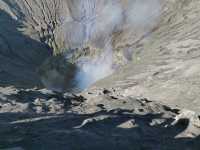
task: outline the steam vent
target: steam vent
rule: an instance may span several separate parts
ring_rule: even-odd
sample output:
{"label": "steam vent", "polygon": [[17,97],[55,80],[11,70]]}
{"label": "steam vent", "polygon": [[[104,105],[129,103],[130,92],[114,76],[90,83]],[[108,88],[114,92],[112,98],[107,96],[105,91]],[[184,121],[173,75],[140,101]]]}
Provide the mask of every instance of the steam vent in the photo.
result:
{"label": "steam vent", "polygon": [[0,150],[200,150],[200,0],[195,0],[0,0]]}

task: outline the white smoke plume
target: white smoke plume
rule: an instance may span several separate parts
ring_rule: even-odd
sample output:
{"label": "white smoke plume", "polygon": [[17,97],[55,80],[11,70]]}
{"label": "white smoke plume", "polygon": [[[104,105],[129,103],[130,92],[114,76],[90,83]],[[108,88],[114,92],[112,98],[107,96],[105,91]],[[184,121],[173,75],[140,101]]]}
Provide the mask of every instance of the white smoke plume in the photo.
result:
{"label": "white smoke plume", "polygon": [[[110,36],[115,29],[122,21],[122,9],[120,5],[119,0],[69,0],[69,7],[72,18],[67,20],[65,24],[66,30],[65,42],[68,48],[72,48],[70,49],[82,47],[89,42],[100,39],[107,42],[107,38],[110,38]],[[104,47],[106,43],[104,43],[100,46]],[[97,41],[102,44],[102,41]]]}
{"label": "white smoke plume", "polygon": [[75,48],[81,48],[85,46],[88,42],[93,43],[98,47],[99,47],[105,50],[100,57],[92,60],[83,59],[77,64],[81,69],[77,74],[76,79],[79,84],[79,87],[83,89],[87,87],[96,81],[109,75],[113,73],[114,69],[112,67],[113,63],[112,54],[111,37],[112,33],[118,30],[123,30],[123,28],[131,28],[132,26],[139,27],[143,27],[147,28],[159,17],[160,13],[160,5],[159,0],[128,0],[128,6],[126,10],[123,10],[121,0],[68,0],[69,5],[69,9],[72,17],[66,20],[65,26],[66,28],[66,33],[65,42],[68,48],[72,49]]}
{"label": "white smoke plume", "polygon": [[113,55],[112,52],[112,48],[109,42],[108,41],[108,45],[103,49],[105,50],[102,54],[101,56],[91,60],[87,59],[84,59],[78,63],[78,64],[81,69],[77,74],[76,76],[76,80],[78,83],[79,88],[82,90],[88,87],[92,84],[100,79],[101,79],[107,76],[112,74],[114,71],[113,66],[112,68],[113,62],[113,58],[112,60]]}
{"label": "white smoke plume", "polygon": [[144,28],[148,30],[152,25],[152,24],[156,25],[154,24],[158,21],[157,20],[161,14],[161,1],[159,0],[130,0],[128,8],[125,14],[126,14],[126,24],[130,26],[133,26],[137,28],[141,28],[144,29]]}

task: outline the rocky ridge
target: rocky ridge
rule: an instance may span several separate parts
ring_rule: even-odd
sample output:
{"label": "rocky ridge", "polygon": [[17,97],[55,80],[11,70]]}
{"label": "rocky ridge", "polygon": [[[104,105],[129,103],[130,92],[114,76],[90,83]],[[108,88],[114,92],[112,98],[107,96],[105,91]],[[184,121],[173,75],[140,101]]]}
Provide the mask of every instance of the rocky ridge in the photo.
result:
{"label": "rocky ridge", "polygon": [[125,97],[112,89],[99,89],[88,91],[81,95],[66,94],[61,94],[46,90],[39,90],[35,89],[29,90],[16,90],[10,87],[5,94],[1,92],[1,104],[0,110],[1,114],[0,133],[1,138],[0,143],[1,149],[26,149],[30,150],[41,149],[57,149],[61,150],[80,149],[121,149],[158,149],[169,150],[185,149],[198,150],[199,146],[200,122],[199,116],[195,112],[188,110],[182,110],[178,108],[173,108],[163,104],[146,99],[142,99],[131,97]]}

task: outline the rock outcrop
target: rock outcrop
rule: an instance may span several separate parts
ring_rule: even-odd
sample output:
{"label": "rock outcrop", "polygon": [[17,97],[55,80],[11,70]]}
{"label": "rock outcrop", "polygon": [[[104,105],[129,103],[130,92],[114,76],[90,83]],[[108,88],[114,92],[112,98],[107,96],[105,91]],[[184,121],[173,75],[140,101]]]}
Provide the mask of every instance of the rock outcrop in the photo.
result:
{"label": "rock outcrop", "polygon": [[76,149],[74,150],[103,149],[108,150],[113,149],[126,150],[137,149],[135,150],[146,149],[175,150],[179,149],[188,150],[199,150],[200,120],[198,114],[192,111],[175,108],[146,99],[142,99],[131,97],[125,97],[113,89],[100,89],[87,92],[83,96],[66,93],[62,94],[57,93],[47,90],[32,89],[26,90],[17,90],[13,88],[8,88],[1,90],[0,115],[0,149],[11,150],[15,148],[27,150],[44,149],[53,150],[57,149],[61,150]]}

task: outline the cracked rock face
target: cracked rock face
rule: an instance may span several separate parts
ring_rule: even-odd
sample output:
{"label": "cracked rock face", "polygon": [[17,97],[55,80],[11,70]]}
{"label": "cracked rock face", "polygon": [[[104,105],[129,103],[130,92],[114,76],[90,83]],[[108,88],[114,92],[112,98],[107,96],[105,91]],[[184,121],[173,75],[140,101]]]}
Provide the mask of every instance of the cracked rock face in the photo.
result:
{"label": "cracked rock face", "polygon": [[[62,63],[62,59],[56,60],[65,48],[69,48],[70,44],[65,41],[66,34],[71,34],[71,30],[79,26],[83,18],[85,24],[89,21],[83,14],[89,14],[93,16],[93,12],[103,10],[104,2],[109,6],[111,1],[83,0],[75,0],[0,0],[0,7],[0,150],[7,150],[107,150],[180,150],[199,150],[200,144],[200,124],[199,77],[200,73],[199,60],[199,39],[200,15],[199,0],[188,1],[184,0],[165,0],[160,3],[160,13],[159,20],[149,25],[148,33],[145,26],[136,31],[141,24],[126,24],[128,19],[127,10],[132,10],[129,4],[133,2],[137,4],[146,0],[139,1],[119,0],[116,5],[120,4],[126,19],[124,25],[121,24],[115,28],[117,32],[112,32],[112,42],[114,61],[123,66],[112,75],[96,83],[81,93],[77,94],[57,92],[45,89],[40,80],[39,73],[49,76],[49,80],[54,80],[53,84],[62,83],[62,78],[61,74],[65,74],[70,67],[54,66],[56,64]],[[93,57],[101,52],[101,40],[93,38],[92,42],[82,49],[76,48],[72,54],[75,61],[80,57],[85,56]],[[38,66],[46,65],[46,61],[51,64],[38,71]],[[130,20],[139,22],[144,19],[135,17]],[[50,72],[44,70],[52,67],[58,70]],[[66,20],[73,23],[66,29]],[[94,47],[96,41],[100,41],[100,46]],[[135,9],[145,14],[145,9]],[[83,6],[85,9],[80,9],[76,6]],[[156,7],[156,0],[151,1]],[[83,12],[88,6],[91,8]],[[82,33],[80,27],[77,32]],[[123,30],[118,31],[123,25]],[[94,6],[99,8],[94,10]],[[109,25],[109,29],[114,27]],[[81,38],[81,34],[77,38]],[[51,57],[56,54],[56,57]]]}

